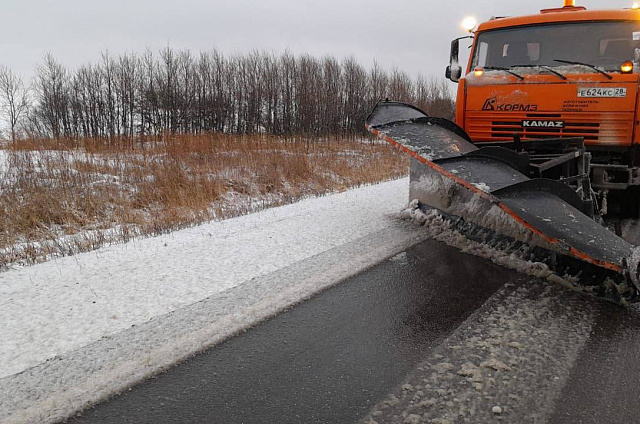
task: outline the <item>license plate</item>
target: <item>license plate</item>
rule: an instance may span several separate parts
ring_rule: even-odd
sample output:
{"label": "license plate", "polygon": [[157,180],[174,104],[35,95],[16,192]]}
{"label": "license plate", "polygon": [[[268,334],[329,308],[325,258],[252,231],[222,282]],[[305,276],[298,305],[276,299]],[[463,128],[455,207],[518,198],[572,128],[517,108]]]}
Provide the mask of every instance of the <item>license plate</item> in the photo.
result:
{"label": "license plate", "polygon": [[627,89],[623,87],[621,88],[606,88],[594,87],[592,88],[586,87],[584,88],[578,88],[578,97],[587,98],[621,98],[626,97],[627,93]]}

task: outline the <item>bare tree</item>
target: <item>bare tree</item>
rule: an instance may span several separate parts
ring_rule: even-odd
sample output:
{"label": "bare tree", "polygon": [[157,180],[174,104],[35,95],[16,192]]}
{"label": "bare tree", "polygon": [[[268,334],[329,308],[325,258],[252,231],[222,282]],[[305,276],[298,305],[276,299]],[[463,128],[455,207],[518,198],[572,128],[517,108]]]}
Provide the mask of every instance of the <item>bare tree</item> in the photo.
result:
{"label": "bare tree", "polygon": [[69,77],[67,69],[55,60],[51,54],[46,54],[44,63],[36,68],[36,81],[34,85],[34,92],[38,106],[35,117],[42,120],[42,127],[47,128],[47,133],[55,139],[59,139],[60,137],[70,135],[69,118]]}
{"label": "bare tree", "polygon": [[30,106],[29,95],[29,90],[24,84],[21,76],[17,75],[10,69],[4,66],[0,65],[0,109],[6,122],[9,126],[12,142],[15,143],[17,127],[20,121],[27,112]]}
{"label": "bare tree", "polygon": [[287,52],[277,55],[257,51],[227,57],[214,50],[195,57],[188,51],[178,51],[166,46],[156,57],[149,51],[139,56],[130,53],[115,58],[104,52],[101,62],[82,66],[70,73],[49,55],[38,69],[33,87],[34,105],[28,113],[28,130],[32,133],[56,138],[62,136],[107,138],[114,142],[123,137],[131,141],[137,137],[156,136],[167,132],[184,134],[214,131],[226,133],[266,133],[283,136],[344,137],[360,137],[365,131],[363,122],[374,104],[380,99],[388,98],[413,103],[432,115],[452,118],[454,104],[452,94],[443,78],[413,78],[398,69],[387,71],[376,64],[368,71],[352,57],[339,61],[330,56],[319,59],[307,54],[295,56]]}

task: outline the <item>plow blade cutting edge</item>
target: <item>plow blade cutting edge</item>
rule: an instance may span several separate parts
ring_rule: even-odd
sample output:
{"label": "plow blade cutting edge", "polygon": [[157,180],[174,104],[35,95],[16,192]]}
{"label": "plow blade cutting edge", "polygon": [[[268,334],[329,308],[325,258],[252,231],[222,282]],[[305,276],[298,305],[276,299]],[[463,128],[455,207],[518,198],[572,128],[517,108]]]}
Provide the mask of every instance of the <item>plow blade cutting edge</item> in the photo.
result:
{"label": "plow blade cutting edge", "polygon": [[410,198],[419,200],[421,209],[438,209],[453,229],[470,239],[500,249],[515,253],[525,260],[545,263],[552,272],[577,289],[588,292],[615,303],[626,304],[640,301],[638,270],[640,255],[638,250],[588,216],[589,210],[578,194],[568,186],[558,181],[545,179],[531,179],[527,176],[528,160],[513,150],[499,147],[477,148],[461,128],[446,119],[429,117],[422,111],[404,103],[381,101],[367,118],[366,129],[412,156],[410,187]]}

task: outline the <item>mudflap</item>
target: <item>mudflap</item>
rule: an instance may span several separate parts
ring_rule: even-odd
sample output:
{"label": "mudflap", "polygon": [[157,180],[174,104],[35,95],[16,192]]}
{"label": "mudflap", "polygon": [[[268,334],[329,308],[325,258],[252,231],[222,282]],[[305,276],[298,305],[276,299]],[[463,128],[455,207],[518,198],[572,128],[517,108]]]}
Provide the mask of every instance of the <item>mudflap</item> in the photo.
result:
{"label": "mudflap", "polygon": [[427,116],[424,112],[403,103],[384,101],[376,106],[367,120],[367,129],[371,132],[412,156],[410,184],[410,200],[418,199],[423,208],[435,208],[442,212],[453,228],[474,241],[518,250],[529,256],[529,260],[545,263],[556,274],[580,289],[619,304],[637,303],[640,299],[638,279],[638,254],[631,245],[588,216],[589,210],[576,193],[567,186],[557,181],[542,179],[530,179],[526,174],[526,158],[511,150],[498,147],[480,149],[472,143],[464,131],[451,121]]}

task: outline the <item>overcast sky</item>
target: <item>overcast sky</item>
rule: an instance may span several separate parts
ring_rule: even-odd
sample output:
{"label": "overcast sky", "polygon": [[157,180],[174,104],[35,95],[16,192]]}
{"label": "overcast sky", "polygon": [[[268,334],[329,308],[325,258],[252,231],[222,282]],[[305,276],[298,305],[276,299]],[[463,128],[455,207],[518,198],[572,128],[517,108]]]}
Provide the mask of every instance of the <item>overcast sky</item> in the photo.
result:
{"label": "overcast sky", "polygon": [[[482,21],[494,15],[513,15],[535,13],[542,8],[561,6],[563,0],[439,0],[127,0],[0,0],[3,6],[0,15],[0,62],[28,78],[33,74],[34,67],[48,51],[69,68],[100,59],[100,53],[106,50],[114,54],[126,52],[142,52],[147,48],[157,51],[166,46],[197,52],[214,48],[228,54],[248,52],[253,49],[281,52],[287,49],[296,54],[305,52],[318,56],[331,54],[340,58],[353,54],[364,66],[370,66],[375,58],[385,68],[397,67],[413,75],[442,75],[447,61],[450,40],[464,34],[459,25],[463,17],[470,14]],[[630,7],[632,0],[578,0],[578,4],[592,9]]]}

